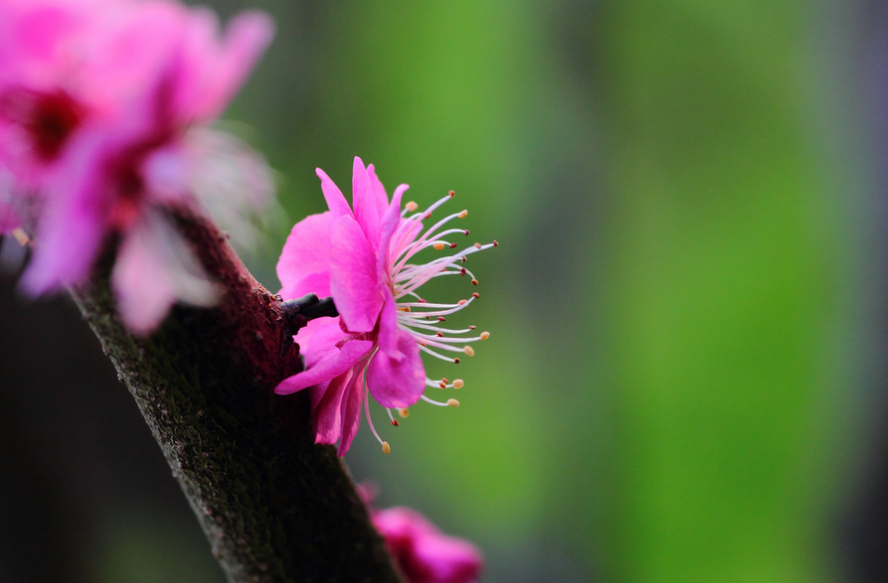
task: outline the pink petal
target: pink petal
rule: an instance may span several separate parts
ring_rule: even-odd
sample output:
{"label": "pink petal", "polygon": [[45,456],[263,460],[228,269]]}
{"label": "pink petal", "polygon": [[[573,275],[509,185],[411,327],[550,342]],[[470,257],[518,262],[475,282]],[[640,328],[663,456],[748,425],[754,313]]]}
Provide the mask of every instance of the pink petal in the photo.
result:
{"label": "pink petal", "polygon": [[[308,216],[294,226],[283,248],[277,267],[277,274],[284,288],[292,294],[299,293],[293,290],[300,281],[313,274],[329,273],[330,267],[330,239],[334,216],[330,211],[320,214]],[[329,290],[311,292],[329,295]],[[288,300],[300,295],[284,295]]]}
{"label": "pink petal", "polygon": [[374,250],[378,248],[379,242],[380,220],[381,215],[375,197],[375,193],[368,173],[359,157],[355,157],[353,167],[353,198],[354,216]]}
{"label": "pink petal", "polygon": [[196,306],[209,307],[216,304],[219,298],[218,288],[208,278],[187,243],[171,224],[158,211],[147,211],[129,231],[121,243],[112,275],[112,281],[117,297],[118,309],[127,327],[136,334],[149,334],[162,320],[173,303],[180,301]]}
{"label": "pink petal", "polygon": [[380,349],[396,360],[400,361],[404,355],[398,348],[398,338],[397,309],[395,300],[388,288],[384,287],[383,292],[385,299],[379,318],[378,344]]}
{"label": "pink petal", "polygon": [[344,344],[337,353],[331,354],[307,370],[296,374],[281,381],[274,391],[278,394],[290,394],[308,387],[326,382],[344,373],[373,348],[373,341],[353,340]]}
{"label": "pink petal", "polygon": [[367,372],[367,382],[370,393],[383,407],[390,408],[409,407],[419,400],[425,389],[425,373],[420,356],[419,346],[407,331],[397,330],[397,349],[403,354],[400,359],[394,358],[382,350],[378,351],[370,362]]}
{"label": "pink petal", "polygon": [[341,405],[342,409],[341,417],[342,421],[342,428],[339,446],[336,454],[341,457],[347,452],[360,426],[361,412],[364,390],[363,374],[364,366],[356,366],[351,379],[347,388]]}
{"label": "pink petal", "polygon": [[381,182],[375,173],[375,169],[373,164],[369,164],[367,167],[367,174],[370,180],[371,186],[371,190],[373,194],[373,199],[377,208],[377,213],[379,217],[382,217],[388,209],[389,205],[388,197],[385,189]]}
{"label": "pink petal", "polygon": [[304,357],[306,369],[310,368],[331,354],[335,356],[339,350],[339,345],[346,339],[346,335],[341,329],[338,316],[337,318],[322,318],[310,321],[307,326],[299,330],[294,339],[299,344],[301,353]]}
{"label": "pink petal", "polygon": [[[274,24],[269,16],[259,11],[252,10],[235,16],[229,23],[221,46],[217,48],[215,34],[210,39],[196,38],[204,41],[203,46],[197,46],[190,57],[198,60],[197,65],[204,67],[206,80],[203,93],[194,97],[200,100],[200,107],[196,112],[199,119],[211,119],[219,115],[237,90],[242,84],[257,60],[267,47],[274,33]],[[215,67],[210,68],[200,62],[209,57],[207,66],[215,60]],[[217,55],[211,55],[212,49],[216,49]],[[201,13],[194,11],[195,16]],[[213,25],[212,32],[216,32]]]}
{"label": "pink petal", "polygon": [[383,302],[377,275],[376,256],[371,246],[357,222],[350,216],[342,216],[335,223],[332,230],[330,271],[331,277],[331,293],[333,300],[349,331],[357,333],[373,331]]}
{"label": "pink petal", "polygon": [[341,191],[322,169],[316,168],[316,174],[321,180],[322,191],[329,208],[335,217],[346,216],[353,216],[353,213]]}
{"label": "pink petal", "polygon": [[391,203],[382,218],[380,229],[380,241],[377,253],[377,268],[380,281],[387,284],[391,284],[391,274],[390,274],[392,259],[391,240],[394,233],[400,223],[401,201],[403,193],[409,187],[406,185],[400,185],[393,194]]}
{"label": "pink petal", "polygon": [[315,443],[328,445],[336,442],[340,437],[342,429],[341,406],[346,389],[351,379],[351,368],[344,373],[334,378],[328,383],[312,389],[312,416],[315,432]]}

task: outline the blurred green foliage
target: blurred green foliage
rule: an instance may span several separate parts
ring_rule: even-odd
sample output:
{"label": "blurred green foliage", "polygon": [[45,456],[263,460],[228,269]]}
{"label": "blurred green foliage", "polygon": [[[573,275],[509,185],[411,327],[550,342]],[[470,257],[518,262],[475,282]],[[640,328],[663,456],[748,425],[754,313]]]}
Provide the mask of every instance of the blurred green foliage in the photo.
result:
{"label": "blurred green foliage", "polygon": [[373,163],[388,189],[406,181],[416,202],[427,204],[454,188],[475,240],[499,239],[501,247],[470,259],[483,295],[470,319],[493,336],[458,371],[466,381],[458,410],[416,406],[397,430],[378,407],[372,413],[393,451],[384,457],[368,431],[362,431],[346,460],[357,477],[378,483],[381,505],[413,505],[450,532],[475,540],[490,558],[486,581],[769,582],[819,581],[833,578],[828,526],[839,495],[840,456],[853,387],[843,384],[859,361],[842,341],[853,341],[853,256],[859,253],[843,203],[853,196],[835,137],[822,129],[839,113],[822,94],[831,80],[817,58],[831,23],[803,2],[671,0],[624,2],[461,0],[419,3],[404,0],[323,3],[271,0],[252,3],[276,15],[278,39],[227,116],[254,126],[253,141],[283,175],[280,201],[290,218],[271,231],[264,257],[250,259],[256,271],[274,288],[273,265],[291,223],[325,208],[314,169],[321,166],[348,192],[353,155]]}

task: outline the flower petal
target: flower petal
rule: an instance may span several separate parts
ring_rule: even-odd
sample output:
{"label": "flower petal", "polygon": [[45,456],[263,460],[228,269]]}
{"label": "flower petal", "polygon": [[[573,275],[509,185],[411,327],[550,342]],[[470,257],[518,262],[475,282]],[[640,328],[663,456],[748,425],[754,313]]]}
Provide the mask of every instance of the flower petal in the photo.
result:
{"label": "flower petal", "polygon": [[373,164],[369,164],[367,167],[367,174],[370,180],[372,195],[373,193],[373,199],[377,208],[377,213],[380,218],[385,214],[389,206],[388,196],[384,187],[375,173],[375,169]]}
{"label": "flower petal", "polygon": [[391,293],[387,288],[383,288],[383,292],[385,299],[379,318],[378,344],[380,349],[399,362],[404,356],[398,347],[398,337],[397,309],[395,300]]}
{"label": "flower petal", "polygon": [[316,168],[316,174],[321,180],[322,191],[329,208],[335,217],[346,216],[353,216],[353,213],[341,191],[322,169]]}
{"label": "flower petal", "polygon": [[367,380],[370,393],[383,407],[390,408],[409,407],[419,400],[425,388],[425,374],[417,343],[409,333],[403,330],[397,330],[397,349],[403,354],[400,359],[394,358],[382,350],[378,351],[368,365]]}
{"label": "flower petal", "polygon": [[363,366],[356,366],[342,400],[341,407],[342,430],[337,454],[340,458],[347,452],[360,426],[361,414],[361,408],[364,393]]}
{"label": "flower petal", "polygon": [[276,394],[288,394],[329,381],[344,373],[373,348],[373,341],[353,340],[345,343],[336,353],[330,353],[309,369],[283,380],[275,389]]}
{"label": "flower petal", "polygon": [[381,216],[375,198],[375,193],[368,173],[359,157],[355,157],[353,168],[353,198],[354,216],[374,250],[378,249],[379,243],[380,220]]}
{"label": "flower petal", "polygon": [[337,218],[332,230],[330,263],[331,283],[331,293],[334,302],[348,330],[356,333],[369,332],[374,329],[383,301],[379,286],[376,255],[358,223],[350,215]]}
{"label": "flower petal", "polygon": [[194,305],[206,307],[215,305],[219,298],[219,290],[208,278],[184,239],[158,211],[150,210],[145,212],[124,237],[119,250],[112,275],[112,281],[117,297],[118,309],[128,328],[136,334],[149,334],[163,319],[170,307],[178,300]]}
{"label": "flower petal", "polygon": [[379,280],[387,284],[391,285],[391,276],[390,272],[392,260],[396,258],[391,256],[391,240],[394,233],[400,223],[401,201],[403,193],[410,187],[402,184],[397,188],[393,194],[391,202],[381,221],[380,232],[380,241],[377,253],[377,267]]}
{"label": "flower petal", "polygon": [[334,444],[340,438],[342,425],[341,418],[341,403],[351,376],[351,368],[344,373],[336,377],[329,382],[310,389],[312,404],[312,419],[315,431],[315,443],[327,445]]}
{"label": "flower petal", "polygon": [[[333,213],[329,212],[308,216],[294,226],[285,244],[276,268],[277,274],[285,290],[295,293],[292,289],[296,287],[299,282],[311,274],[329,274],[330,266],[330,241],[332,225],[335,219]],[[323,291],[311,290],[299,295],[289,295],[281,294],[288,299],[298,297],[312,291],[321,295]],[[327,296],[330,290],[326,290]]]}

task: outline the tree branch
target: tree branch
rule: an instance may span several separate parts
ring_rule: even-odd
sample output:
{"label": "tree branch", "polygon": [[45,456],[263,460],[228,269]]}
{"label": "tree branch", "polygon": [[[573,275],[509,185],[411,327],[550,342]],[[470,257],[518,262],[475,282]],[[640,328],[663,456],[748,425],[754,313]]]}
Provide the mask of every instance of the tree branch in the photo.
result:
{"label": "tree branch", "polygon": [[211,277],[226,290],[221,305],[209,310],[176,306],[161,327],[149,338],[137,338],[128,333],[117,316],[109,281],[114,251],[107,252],[88,283],[70,292],[135,399],[211,543],[212,550],[231,582],[401,582],[384,546],[333,447],[314,444],[307,392],[284,397],[272,393],[278,381],[301,370],[302,363],[284,317],[282,302],[255,281],[228,244],[225,236],[209,221],[180,212],[175,219]]}

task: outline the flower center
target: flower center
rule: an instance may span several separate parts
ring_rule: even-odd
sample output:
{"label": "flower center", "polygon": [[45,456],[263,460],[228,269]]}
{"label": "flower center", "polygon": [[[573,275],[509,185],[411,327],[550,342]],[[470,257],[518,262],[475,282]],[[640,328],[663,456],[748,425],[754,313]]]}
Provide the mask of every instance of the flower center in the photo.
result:
{"label": "flower center", "polygon": [[85,108],[65,91],[60,89],[50,93],[24,90],[10,91],[0,99],[0,115],[20,125],[27,133],[36,156],[43,162],[51,162],[57,158],[74,130],[79,126],[85,115]]}

